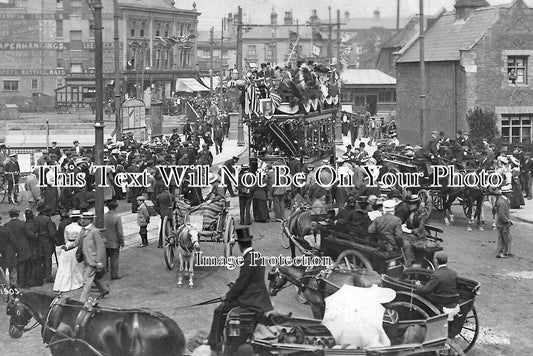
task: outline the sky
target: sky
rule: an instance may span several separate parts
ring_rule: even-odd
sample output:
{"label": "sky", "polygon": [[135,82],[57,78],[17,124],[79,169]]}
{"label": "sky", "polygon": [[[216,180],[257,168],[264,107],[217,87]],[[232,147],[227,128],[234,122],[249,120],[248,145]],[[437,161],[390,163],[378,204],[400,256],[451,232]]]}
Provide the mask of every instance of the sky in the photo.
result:
{"label": "sky", "polygon": [[[270,23],[270,14],[273,7],[278,15],[278,23],[282,23],[285,11],[293,10],[293,20],[299,19],[300,23],[305,23],[311,14],[311,9],[316,9],[319,17],[326,20],[329,16],[328,6],[331,6],[332,19],[335,20],[337,8],[341,10],[341,18],[345,11],[349,11],[352,18],[359,17],[372,17],[375,9],[379,8],[382,17],[396,17],[396,0],[277,0],[186,0],[176,0],[176,8],[192,9],[192,3],[196,1],[196,8],[201,14],[199,18],[199,30],[209,30],[213,25],[217,30],[220,26],[221,18],[232,12],[236,13],[239,5],[243,8],[243,22],[247,22],[251,16],[252,23],[265,24]],[[425,14],[435,14],[443,7],[448,10],[452,10],[456,0],[424,0]],[[419,0],[400,0],[400,17],[409,17],[418,13]],[[511,2],[513,0],[488,0],[489,4],[494,5]],[[528,5],[533,7],[533,0],[524,0]]]}

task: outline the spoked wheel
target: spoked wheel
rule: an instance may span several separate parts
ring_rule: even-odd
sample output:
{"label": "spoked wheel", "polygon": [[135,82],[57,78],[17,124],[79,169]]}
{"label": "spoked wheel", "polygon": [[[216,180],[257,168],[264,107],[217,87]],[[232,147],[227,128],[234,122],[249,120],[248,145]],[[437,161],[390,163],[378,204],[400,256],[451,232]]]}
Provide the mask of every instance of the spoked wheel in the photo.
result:
{"label": "spoked wheel", "polygon": [[0,183],[0,203],[3,203],[6,199],[7,195],[8,195],[6,186],[2,183],[1,185]]}
{"label": "spoked wheel", "polygon": [[441,194],[439,193],[432,193],[431,196],[432,207],[434,207],[437,211],[441,212],[444,211],[444,200]]}
{"label": "spoked wheel", "polygon": [[290,238],[288,234],[290,234],[290,232],[288,229],[288,221],[286,218],[282,223],[282,229],[280,237],[281,239],[281,244],[284,249],[288,249],[290,246]]}
{"label": "spoked wheel", "polygon": [[372,266],[369,260],[363,255],[359,252],[354,250],[347,250],[339,255],[334,265],[334,269],[338,270],[340,272],[351,272],[362,269],[373,270]]}
{"label": "spoked wheel", "polygon": [[419,190],[418,195],[421,201],[421,203],[423,203],[428,216],[430,216],[433,208],[432,199],[431,195],[430,194],[427,190],[423,189]]}
{"label": "spoked wheel", "polygon": [[233,217],[228,214],[226,217],[225,225],[225,229],[223,234],[224,252],[224,256],[227,258],[233,255],[233,251],[232,250],[236,240],[235,223]]}
{"label": "spoked wheel", "polygon": [[165,263],[168,269],[172,270],[175,264],[176,244],[175,237],[173,232],[171,223],[168,217],[164,217],[163,224],[163,231],[164,251],[164,255]]}
{"label": "spoked wheel", "polygon": [[461,348],[454,340],[448,339],[447,338],[446,345],[446,349],[440,351],[436,353],[438,356],[462,356],[466,355],[464,351]]}
{"label": "spoked wheel", "polygon": [[468,313],[464,322],[462,328],[460,332],[453,340],[465,353],[469,351],[474,345],[478,337],[479,331],[479,321],[475,307],[473,307]]}

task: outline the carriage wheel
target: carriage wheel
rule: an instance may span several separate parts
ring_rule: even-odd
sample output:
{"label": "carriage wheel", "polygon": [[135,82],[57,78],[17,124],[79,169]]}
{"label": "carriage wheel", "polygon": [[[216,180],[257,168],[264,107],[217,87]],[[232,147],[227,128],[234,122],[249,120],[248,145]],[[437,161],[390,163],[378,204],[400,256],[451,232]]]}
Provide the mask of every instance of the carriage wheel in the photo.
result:
{"label": "carriage wheel", "polygon": [[435,353],[438,356],[465,356],[466,354],[456,342],[450,339],[447,339],[446,344],[446,349],[442,350],[439,351]]}
{"label": "carriage wheel", "polygon": [[431,195],[430,194],[427,190],[423,189],[421,189],[420,191],[419,189],[418,195],[422,203],[424,203],[424,205],[428,215],[428,217],[430,216],[433,208],[432,199]]}
{"label": "carriage wheel", "polygon": [[473,307],[468,313],[464,322],[462,328],[460,332],[454,339],[455,343],[460,346],[465,353],[469,351],[474,345],[478,337],[479,331],[479,321],[475,307]]}
{"label": "carriage wheel", "polygon": [[346,250],[339,255],[335,263],[333,268],[341,272],[350,272],[354,271],[358,269],[366,269],[371,271],[373,270],[372,266],[370,262],[364,255],[357,251],[353,250]]}
{"label": "carriage wheel", "polygon": [[235,243],[236,239],[235,225],[233,217],[228,214],[226,217],[224,233],[223,234],[224,252],[224,256],[227,258],[233,255],[233,251],[232,250]]}
{"label": "carriage wheel", "polygon": [[286,218],[282,223],[282,231],[280,236],[281,240],[281,244],[284,249],[288,249],[290,246],[290,238],[287,234],[289,234],[287,224],[288,226],[288,221]]}
{"label": "carriage wheel", "polygon": [[432,193],[431,195],[432,207],[433,207],[438,211],[440,212],[444,211],[444,200],[441,194],[439,193]]}
{"label": "carriage wheel", "polygon": [[[398,312],[400,315],[400,320],[415,320],[425,319],[442,314],[442,312],[438,309],[430,302],[424,298],[416,294],[409,292],[398,291],[396,294],[396,297],[393,302],[389,303],[389,308],[397,310],[394,308],[391,308],[390,305],[397,305],[399,309]],[[406,318],[402,319],[402,313],[403,312]]]}
{"label": "carriage wheel", "polygon": [[164,251],[164,255],[165,263],[168,269],[171,270],[173,269],[175,262],[175,238],[171,236],[173,232],[172,231],[172,226],[170,220],[165,215],[163,222],[163,231]]}

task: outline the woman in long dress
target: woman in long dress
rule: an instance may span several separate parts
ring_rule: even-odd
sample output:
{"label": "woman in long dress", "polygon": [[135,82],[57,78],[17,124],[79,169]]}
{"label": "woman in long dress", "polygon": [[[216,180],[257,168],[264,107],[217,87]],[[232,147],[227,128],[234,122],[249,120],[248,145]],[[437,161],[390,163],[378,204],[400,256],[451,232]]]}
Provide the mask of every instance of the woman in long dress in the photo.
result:
{"label": "woman in long dress", "polygon": [[[83,286],[83,270],[81,264],[76,261],[76,252],[78,247],[77,247],[67,251],[62,250],[59,260],[58,270],[57,271],[53,288],[53,292],[66,292],[78,289]],[[82,229],[82,228],[78,223],[78,219],[80,218],[81,214],[79,210],[72,210],[69,215],[72,221],[72,223],[66,226],[64,231],[65,243],[75,241]]]}

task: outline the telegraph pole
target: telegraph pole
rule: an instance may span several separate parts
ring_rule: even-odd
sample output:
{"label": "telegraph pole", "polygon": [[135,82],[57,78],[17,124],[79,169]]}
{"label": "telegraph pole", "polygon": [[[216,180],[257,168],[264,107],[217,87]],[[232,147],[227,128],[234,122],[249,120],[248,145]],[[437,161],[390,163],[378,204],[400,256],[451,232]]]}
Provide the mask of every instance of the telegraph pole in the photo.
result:
{"label": "telegraph pole", "polygon": [[332,32],[331,13],[331,6],[328,6],[329,15],[328,28],[329,35],[328,38],[328,45],[327,49],[328,53],[327,54],[331,65],[332,59]]}
{"label": "telegraph pole", "polygon": [[113,0],[114,14],[114,59],[115,63],[114,74],[114,83],[115,81],[114,90],[115,116],[115,122],[116,126],[115,131],[117,142],[121,136],[122,131],[122,127],[120,117],[121,96],[120,91],[120,74],[119,51],[119,31],[118,24],[119,20],[118,5],[118,0]]}
{"label": "telegraph pole", "polygon": [[[340,74],[342,67],[340,59],[341,53],[341,36],[340,29],[341,25],[340,16],[340,9],[338,9],[337,12],[337,62],[336,64],[339,77],[340,79]],[[334,127],[335,133],[335,145],[343,145],[342,136],[340,110],[337,110],[340,106],[340,99],[339,101],[335,117]],[[336,155],[336,148],[334,148],[334,155]],[[331,32],[331,25],[330,30]]]}
{"label": "telegraph pole", "polygon": [[423,0],[419,0],[420,16],[420,32],[419,36],[420,58],[420,144],[423,145],[424,143],[425,135],[424,131],[425,129],[424,125],[425,113],[426,101],[425,68],[424,45],[424,19]]}
{"label": "telegraph pole", "polygon": [[213,61],[214,41],[214,27],[211,27],[210,32],[210,72],[209,70],[210,78],[210,94],[213,95]]}
{"label": "telegraph pole", "polygon": [[[103,66],[102,19],[102,4],[101,0],[94,0],[93,5],[93,12],[95,27],[95,72],[96,94],[96,101],[95,140],[95,164],[101,167],[104,163],[103,157],[104,135],[103,104]],[[100,174],[96,174],[96,201],[95,205],[96,215],[95,228],[104,229],[104,190]]]}
{"label": "telegraph pole", "polygon": [[[238,79],[242,78],[242,69],[243,71],[242,64],[243,57],[242,38],[242,30],[243,25],[242,20],[242,10],[241,6],[238,7],[237,30],[237,65]],[[245,146],[244,136],[243,117],[243,113],[240,113],[238,123],[237,142],[238,146]],[[237,107],[240,107],[238,97],[237,98]],[[238,96],[238,91],[236,95]],[[242,109],[238,109],[239,111]]]}
{"label": "telegraph pole", "polygon": [[396,21],[396,30],[398,31],[400,28],[400,0],[397,0],[397,4]]}
{"label": "telegraph pole", "polygon": [[223,57],[224,37],[225,18],[222,18],[221,21],[221,29],[220,48],[220,54],[221,52],[220,59],[220,77],[219,84],[221,89],[220,89],[222,92],[223,72],[224,65],[223,62]]}

